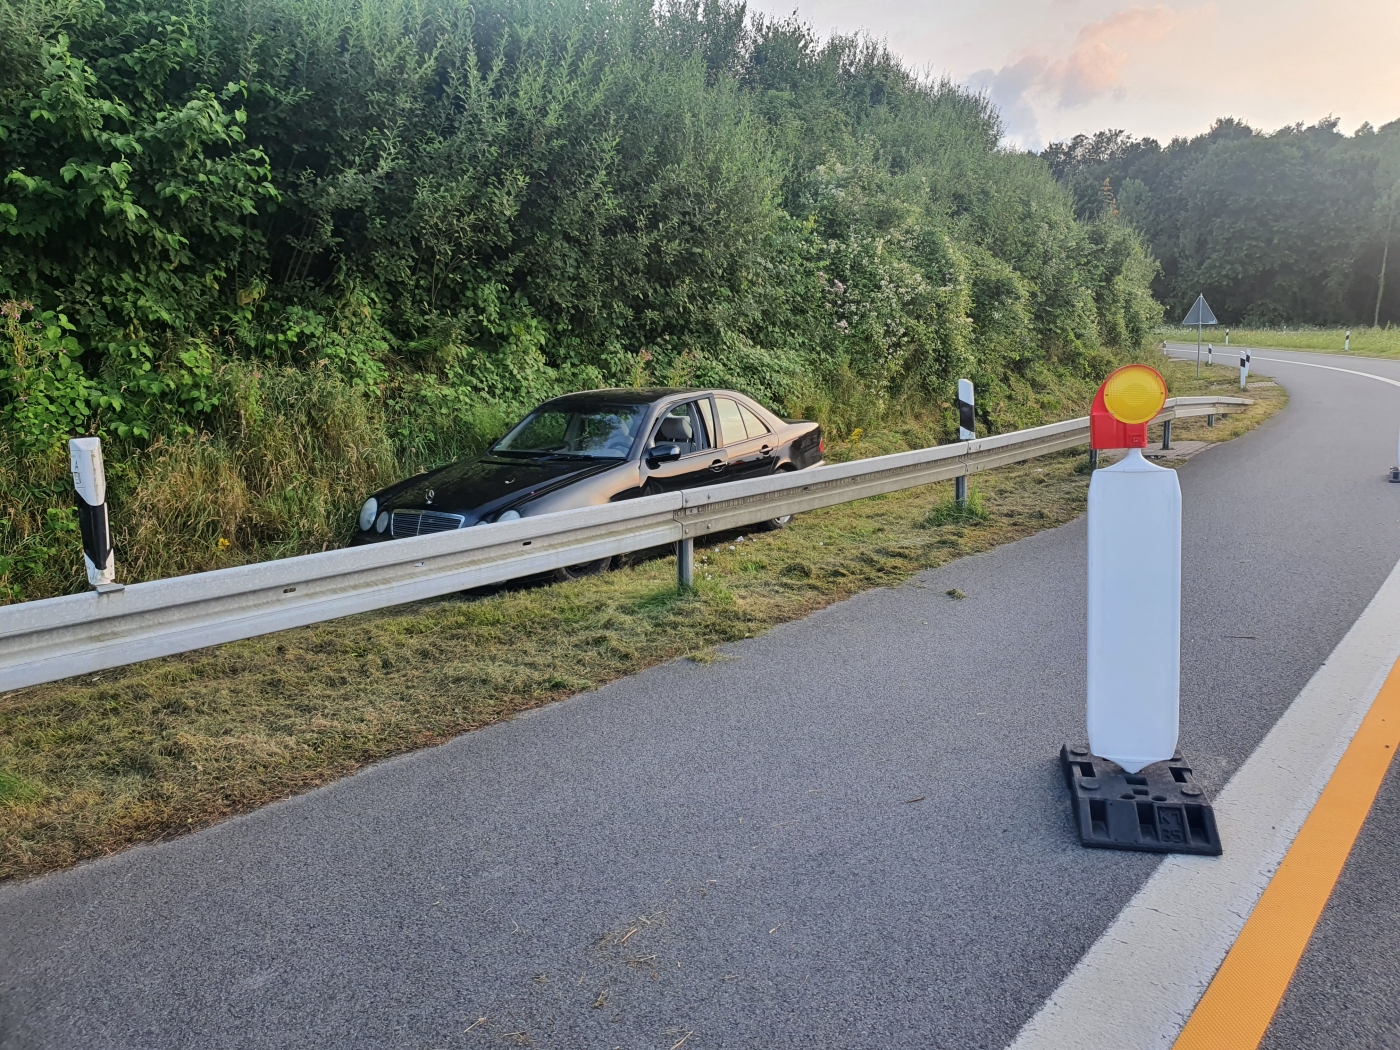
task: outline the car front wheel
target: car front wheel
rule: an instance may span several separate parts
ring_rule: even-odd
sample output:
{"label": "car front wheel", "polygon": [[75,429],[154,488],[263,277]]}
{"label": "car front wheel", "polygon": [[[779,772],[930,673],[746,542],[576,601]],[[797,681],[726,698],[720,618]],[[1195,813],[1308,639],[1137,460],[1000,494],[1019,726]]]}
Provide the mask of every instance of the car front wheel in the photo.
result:
{"label": "car front wheel", "polygon": [[554,573],[557,580],[565,582],[599,574],[607,571],[611,568],[613,559],[611,556],[597,560],[564,567],[556,569]]}

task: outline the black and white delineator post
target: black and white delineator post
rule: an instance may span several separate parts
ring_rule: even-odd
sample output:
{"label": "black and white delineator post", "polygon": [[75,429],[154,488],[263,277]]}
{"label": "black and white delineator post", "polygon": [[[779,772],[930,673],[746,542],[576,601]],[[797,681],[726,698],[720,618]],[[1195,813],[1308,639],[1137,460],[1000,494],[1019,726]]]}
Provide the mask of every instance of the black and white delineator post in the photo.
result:
{"label": "black and white delineator post", "polygon": [[[955,404],[959,418],[959,441],[969,441],[975,439],[975,394],[973,381],[967,379],[959,379]],[[967,501],[967,477],[964,473],[955,479],[955,500],[959,506],[965,506]]]}
{"label": "black and white delineator post", "polygon": [[82,437],[69,440],[71,470],[78,499],[79,520],[88,579],[92,586],[100,589],[115,585],[114,553],[111,542],[107,506],[105,500],[105,476],[100,439],[95,437]]}
{"label": "black and white delineator post", "polygon": [[1206,362],[1209,367],[1213,364],[1213,345],[1208,343],[1206,350]]}
{"label": "black and white delineator post", "polygon": [[1251,362],[1251,356],[1250,352],[1247,348],[1241,350],[1239,358],[1240,380],[1240,389],[1245,390]]}
{"label": "black and white delineator post", "polygon": [[1091,475],[1088,501],[1087,676],[1086,717],[1089,747],[1064,745],[1061,759],[1082,842],[1086,846],[1159,852],[1220,853],[1220,845],[1210,804],[1176,751],[1179,718],[1182,496],[1176,472],[1150,463],[1141,454],[1147,443],[1147,425],[1161,409],[1168,393],[1161,375],[1147,366],[1135,364],[1118,369],[1103,382],[1090,411],[1092,448],[1128,450],[1124,459]]}
{"label": "black and white delineator post", "polygon": [[1393,467],[1390,473],[1389,480],[1393,483],[1400,483],[1400,448],[1398,448],[1397,459],[1397,466]]}
{"label": "black and white delineator post", "polygon": [[1344,352],[1349,353],[1349,345],[1351,333],[1351,330],[1347,330],[1345,335],[1344,346]]}

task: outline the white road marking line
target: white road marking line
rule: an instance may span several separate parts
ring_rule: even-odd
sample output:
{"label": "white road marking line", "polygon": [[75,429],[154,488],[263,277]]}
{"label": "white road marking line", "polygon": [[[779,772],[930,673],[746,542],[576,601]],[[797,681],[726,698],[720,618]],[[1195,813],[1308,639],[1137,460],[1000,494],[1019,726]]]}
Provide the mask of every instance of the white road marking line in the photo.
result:
{"label": "white road marking line", "polygon": [[1400,653],[1400,568],[1398,564],[1348,633],[1217,798],[1216,812],[1225,854],[1218,859],[1170,854],[1018,1035],[1008,1050],[1101,1050],[1105,1046],[1169,1049],[1205,990],[1314,804]]}
{"label": "white road marking line", "polygon": [[[1287,359],[1252,357],[1252,361],[1267,361],[1303,367],[1311,367],[1340,372],[1365,377],[1395,386],[1400,387],[1400,380],[1393,379],[1366,372],[1309,362]],[[1188,351],[1173,347],[1168,348],[1174,352],[1194,355],[1194,351]]]}

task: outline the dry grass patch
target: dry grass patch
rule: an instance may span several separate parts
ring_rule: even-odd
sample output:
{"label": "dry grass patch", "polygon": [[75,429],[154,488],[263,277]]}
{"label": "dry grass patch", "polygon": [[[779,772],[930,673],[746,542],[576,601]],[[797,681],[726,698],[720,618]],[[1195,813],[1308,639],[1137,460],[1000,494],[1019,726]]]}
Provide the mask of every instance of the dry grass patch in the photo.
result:
{"label": "dry grass patch", "polygon": [[[679,594],[670,557],[568,584],[516,588],[485,596],[452,597],[346,619],[0,696],[0,877],[33,876],[142,841],[162,838],[321,784],[391,755],[441,742],[466,731],[678,657],[713,661],[717,645],[747,637],[875,586],[896,584],[915,572],[1067,522],[1082,511],[1087,493],[1087,457],[1081,452],[1052,456],[976,476],[974,512],[955,513],[950,482],[805,514],[784,531],[724,535],[697,552],[697,588]],[[1193,421],[1178,433],[1221,440],[1256,424],[1284,402],[1282,389],[1260,390],[1260,405],[1211,430]],[[1228,369],[1198,381],[1172,371],[1174,394],[1194,394],[1228,383]]]}

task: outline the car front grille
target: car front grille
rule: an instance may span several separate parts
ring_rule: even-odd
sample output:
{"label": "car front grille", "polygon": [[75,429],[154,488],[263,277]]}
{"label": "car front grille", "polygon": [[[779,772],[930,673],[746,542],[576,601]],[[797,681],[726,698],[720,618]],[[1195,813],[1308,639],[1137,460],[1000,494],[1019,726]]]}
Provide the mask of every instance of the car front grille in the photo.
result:
{"label": "car front grille", "polygon": [[391,536],[397,538],[423,535],[462,528],[465,521],[465,515],[422,510],[396,510],[391,512],[389,532]]}

